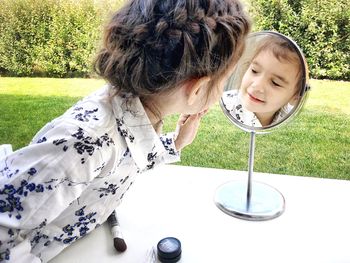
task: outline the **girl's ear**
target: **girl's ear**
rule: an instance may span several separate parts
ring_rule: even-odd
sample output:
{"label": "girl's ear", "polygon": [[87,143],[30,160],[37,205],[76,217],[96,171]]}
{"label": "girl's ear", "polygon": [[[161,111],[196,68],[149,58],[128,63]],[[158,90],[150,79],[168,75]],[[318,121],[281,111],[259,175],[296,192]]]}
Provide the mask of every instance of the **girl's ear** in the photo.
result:
{"label": "girl's ear", "polygon": [[197,100],[202,98],[202,94],[207,91],[207,84],[209,83],[210,79],[210,77],[206,76],[198,79],[194,79],[189,81],[188,82],[186,85],[186,89],[187,101],[188,105],[193,105]]}

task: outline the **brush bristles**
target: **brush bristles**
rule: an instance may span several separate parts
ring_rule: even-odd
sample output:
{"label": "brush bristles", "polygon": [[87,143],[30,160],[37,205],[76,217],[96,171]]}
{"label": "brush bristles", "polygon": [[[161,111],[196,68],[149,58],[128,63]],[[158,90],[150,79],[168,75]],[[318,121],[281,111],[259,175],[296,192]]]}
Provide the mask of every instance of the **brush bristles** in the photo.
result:
{"label": "brush bristles", "polygon": [[120,252],[124,252],[127,248],[127,246],[124,240],[124,239],[116,237],[115,239],[114,237],[114,246],[116,250]]}

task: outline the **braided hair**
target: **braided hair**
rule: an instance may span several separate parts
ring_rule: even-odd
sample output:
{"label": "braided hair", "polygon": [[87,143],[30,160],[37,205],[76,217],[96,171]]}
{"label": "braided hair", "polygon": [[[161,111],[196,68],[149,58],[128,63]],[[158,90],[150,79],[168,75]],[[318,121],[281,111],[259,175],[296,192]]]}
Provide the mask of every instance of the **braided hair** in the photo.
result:
{"label": "braided hair", "polygon": [[105,31],[103,45],[94,62],[94,68],[97,74],[104,78],[120,93],[129,93],[141,97],[166,91],[188,80],[205,76],[215,77],[223,73],[239,54],[244,44],[244,39],[250,29],[250,22],[239,1],[240,0],[131,0],[124,7],[114,14]]}

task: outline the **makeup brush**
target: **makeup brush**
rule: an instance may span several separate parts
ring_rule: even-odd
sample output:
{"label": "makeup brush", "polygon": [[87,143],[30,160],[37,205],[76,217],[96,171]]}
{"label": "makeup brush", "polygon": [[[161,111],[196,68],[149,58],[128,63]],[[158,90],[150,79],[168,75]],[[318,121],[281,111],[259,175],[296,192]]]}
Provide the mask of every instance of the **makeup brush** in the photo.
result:
{"label": "makeup brush", "polygon": [[116,250],[120,252],[124,252],[127,248],[127,246],[122,236],[118,220],[117,221],[116,211],[113,211],[111,215],[109,216],[107,220],[111,227],[112,237],[113,235],[114,246]]}

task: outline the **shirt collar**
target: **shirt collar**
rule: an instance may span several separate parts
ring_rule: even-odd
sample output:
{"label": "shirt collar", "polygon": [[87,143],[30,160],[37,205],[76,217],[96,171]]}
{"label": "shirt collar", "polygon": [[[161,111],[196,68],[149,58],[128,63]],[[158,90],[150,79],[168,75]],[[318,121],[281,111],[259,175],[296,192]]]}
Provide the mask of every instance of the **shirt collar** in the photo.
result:
{"label": "shirt collar", "polygon": [[262,126],[260,122],[254,113],[247,110],[243,107],[241,102],[239,98],[239,92],[236,90],[231,90],[226,92],[225,91],[223,98],[223,103],[227,111],[238,121],[243,124],[250,126],[256,127],[260,127]]}
{"label": "shirt collar", "polygon": [[152,166],[153,160],[166,152],[165,148],[161,141],[159,136],[154,129],[149,119],[139,98],[129,95],[124,95],[120,96],[116,95],[112,97],[112,105],[117,124],[118,131],[124,138],[132,156],[136,164],[140,170],[144,170]]}

